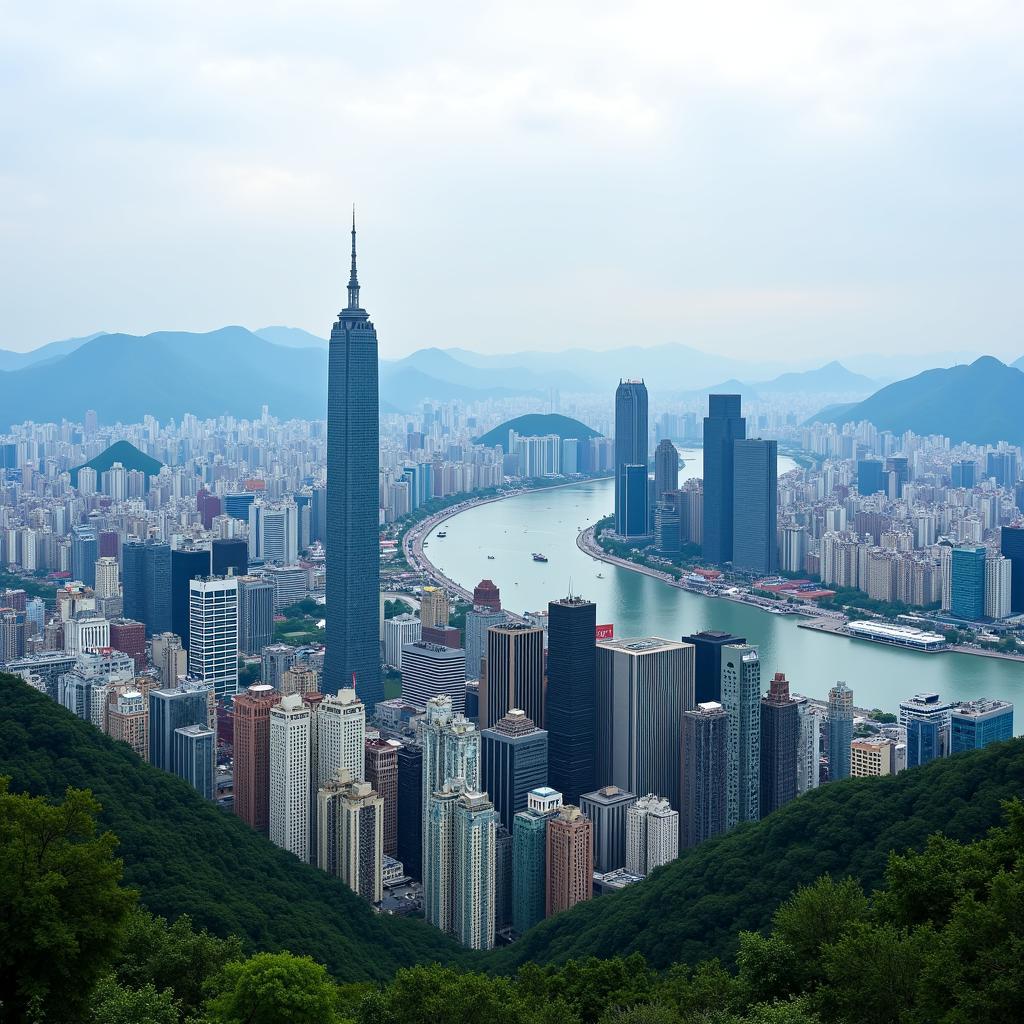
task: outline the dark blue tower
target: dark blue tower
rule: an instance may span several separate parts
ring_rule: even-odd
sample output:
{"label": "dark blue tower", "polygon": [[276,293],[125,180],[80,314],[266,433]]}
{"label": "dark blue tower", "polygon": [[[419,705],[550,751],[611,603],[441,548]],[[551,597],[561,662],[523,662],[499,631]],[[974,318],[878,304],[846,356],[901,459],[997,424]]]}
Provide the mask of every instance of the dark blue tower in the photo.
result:
{"label": "dark blue tower", "polygon": [[622,536],[642,536],[648,532],[648,393],[643,380],[619,380],[615,400],[615,532]]}
{"label": "dark blue tower", "polygon": [[741,415],[741,395],[713,395],[709,395],[709,416],[704,418],[703,463],[703,528],[702,553],[706,561],[715,564],[730,562],[733,556],[733,441],[746,438],[745,420]]}
{"label": "dark blue tower", "polygon": [[350,281],[348,285],[348,304],[339,314],[330,336],[328,382],[327,503],[326,544],[327,566],[327,644],[323,690],[332,694],[352,684],[369,712],[384,697],[380,671],[379,622],[379,556],[378,517],[379,499],[378,344],[375,329],[366,311],[360,307],[356,260],[356,231],[353,211]]}

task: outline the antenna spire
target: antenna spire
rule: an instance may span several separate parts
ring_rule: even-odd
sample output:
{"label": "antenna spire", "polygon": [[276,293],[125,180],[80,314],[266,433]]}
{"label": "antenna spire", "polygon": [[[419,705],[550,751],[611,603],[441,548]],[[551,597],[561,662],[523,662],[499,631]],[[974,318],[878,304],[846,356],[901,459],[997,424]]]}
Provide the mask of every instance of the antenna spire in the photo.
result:
{"label": "antenna spire", "polygon": [[360,305],[359,300],[359,285],[357,273],[356,238],[355,206],[353,203],[352,212],[351,249],[351,268],[348,286],[348,309],[358,309]]}

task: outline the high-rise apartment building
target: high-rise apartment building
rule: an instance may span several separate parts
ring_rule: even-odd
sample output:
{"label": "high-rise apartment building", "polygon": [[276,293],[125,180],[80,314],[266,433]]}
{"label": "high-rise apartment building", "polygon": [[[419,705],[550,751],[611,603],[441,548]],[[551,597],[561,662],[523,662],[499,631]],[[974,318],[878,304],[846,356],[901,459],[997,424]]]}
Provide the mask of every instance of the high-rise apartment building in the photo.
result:
{"label": "high-rise apartment building", "polygon": [[548,735],[548,781],[569,803],[578,804],[582,794],[592,791],[596,785],[596,683],[597,661],[596,636],[596,604],[579,597],[570,596],[548,604],[548,644],[545,718]]}
{"label": "high-rise apartment building", "polygon": [[805,698],[798,698],[799,732],[798,740],[796,792],[799,796],[819,786],[820,779],[821,734],[824,715],[819,705],[813,705]]}
{"label": "high-rise apartment building", "polygon": [[693,847],[727,829],[727,793],[729,720],[725,708],[718,702],[702,702],[695,708],[684,712],[682,724],[682,790],[680,816],[680,844],[685,848]]}
{"label": "high-rise apartment building", "polygon": [[967,750],[979,749],[993,742],[1008,740],[1013,737],[1013,704],[1005,701],[988,699],[980,699],[956,705],[951,712],[951,753],[955,754]]}
{"label": "high-rise apartment building", "polygon": [[593,792],[581,794],[579,808],[592,824],[594,870],[602,874],[622,868],[626,862],[626,829],[628,808],[637,800],[635,794],[611,784]]}
{"label": "high-rise apartment building", "polygon": [[735,569],[763,575],[773,574],[778,570],[777,509],[777,442],[773,440],[738,439],[733,442],[733,491],[732,562]]}
{"label": "high-rise apartment building", "polygon": [[402,747],[399,742],[380,739],[366,739],[364,777],[381,799],[383,804],[383,855],[397,857],[398,815],[398,750]]}
{"label": "high-rise apartment building", "polygon": [[423,903],[425,920],[440,930],[450,934],[454,932],[455,860],[455,813],[458,800],[466,788],[461,779],[451,782],[430,793],[426,806],[424,822],[423,867]]}
{"label": "high-rise apartment building", "polygon": [[486,793],[467,791],[460,794],[454,810],[454,881],[453,934],[462,945],[471,949],[491,949],[494,944],[495,924],[497,815]]}
{"label": "high-rise apartment building", "polygon": [[527,807],[528,793],[547,784],[549,739],[547,733],[539,728],[519,709],[510,709],[507,715],[489,728],[481,731],[483,789],[489,794],[501,824],[511,832],[514,815]]}
{"label": "high-rise apartment building", "polygon": [[187,653],[182,646],[180,637],[173,633],[165,632],[153,636],[151,648],[152,652],[152,660],[164,688],[174,688],[179,678],[186,675],[188,671],[187,660]]}
{"label": "high-rise apartment building", "polygon": [[480,775],[481,743],[479,730],[465,716],[454,713],[450,698],[444,696],[428,699],[421,731],[423,751],[422,802],[424,809],[431,794],[442,789],[447,781],[462,780],[466,789],[477,791],[481,790]]}
{"label": "high-rise apartment building", "polygon": [[383,801],[368,782],[333,779],[319,788],[317,800],[318,865],[327,872],[341,878],[352,890],[369,902],[377,903],[382,899],[383,831]]}
{"label": "high-rise apartment building", "polygon": [[757,648],[751,645],[737,644],[722,648],[722,703],[727,715],[726,827],[731,828],[741,821],[758,821],[760,816],[760,741],[761,731],[760,720],[761,704],[760,663]]}
{"label": "high-rise apartment building", "polygon": [[299,694],[300,696],[319,692],[320,672],[304,663],[297,663],[282,673],[278,689],[282,696],[290,694]]}
{"label": "high-rise apartment building", "polygon": [[515,623],[489,627],[487,635],[487,661],[486,684],[481,681],[480,708],[480,725],[484,728],[498,721],[512,708],[521,709],[539,728],[544,726],[544,631],[542,627]]}
{"label": "high-rise apartment building", "polygon": [[261,578],[243,575],[237,577],[238,597],[239,653],[254,656],[261,654],[262,650],[273,643],[274,604],[274,589],[272,585]]}
{"label": "high-rise apartment building", "polygon": [[850,778],[850,745],[852,741],[853,719],[853,692],[844,681],[839,681],[829,692],[827,711],[828,722],[829,766],[829,782]]}
{"label": "high-rise apartment building", "polygon": [[626,811],[626,870],[634,874],[645,876],[655,869],[678,858],[679,830],[679,813],[671,808],[668,801],[648,793],[634,802]]}
{"label": "high-rise apartment building", "polygon": [[278,694],[267,684],[257,684],[234,696],[233,700],[234,798],[234,812],[255,830],[267,833],[269,828],[270,711],[279,701]]}
{"label": "high-rise apartment building", "polygon": [[135,689],[129,689],[117,694],[107,711],[107,733],[115,740],[128,744],[141,759],[149,761],[149,721],[148,702],[144,694]]}
{"label": "high-rise apartment building", "polygon": [[214,800],[216,786],[215,773],[216,743],[216,731],[203,724],[194,724],[175,728],[173,735],[173,754],[174,772],[194,787],[205,799]]}
{"label": "high-rise apartment building", "polygon": [[403,613],[384,620],[384,663],[398,671],[402,671],[402,651],[405,646],[421,640],[422,625],[418,617],[407,613]]}
{"label": "high-rise apartment building", "polygon": [[310,859],[309,841],[311,710],[297,693],[283,696],[280,703],[271,708],[269,718],[269,837],[274,844],[291,852],[301,860],[308,863]]}
{"label": "high-rise apartment building", "polygon": [[854,778],[865,777],[875,777],[894,774],[900,769],[897,763],[897,743],[891,739],[883,738],[873,738],[869,739],[858,739],[851,742],[851,757],[850,776]]}
{"label": "high-rise apartment building", "polygon": [[614,785],[634,793],[660,793],[675,806],[679,806],[679,749],[682,713],[694,705],[694,649],[692,645],[657,638],[600,641],[597,646],[597,778],[600,785]]}
{"label": "high-rise apartment building", "polygon": [[420,601],[420,618],[422,625],[430,627],[443,626],[448,625],[449,611],[449,602],[447,593],[443,589],[432,586],[427,586],[422,589]]}
{"label": "high-rise apartment building", "polygon": [[549,787],[541,787],[530,792],[526,810],[515,814],[512,833],[512,929],[520,935],[545,918],[546,913],[547,885],[547,822],[562,805],[562,795]]}
{"label": "high-rise apartment building", "polygon": [[365,757],[365,707],[358,697],[356,691],[350,688],[342,688],[334,695],[327,695],[319,705],[317,716],[317,766],[318,788],[334,780],[355,781],[363,778]]}
{"label": "high-rise apartment building", "polygon": [[113,557],[101,557],[96,560],[94,569],[95,587],[95,594],[98,599],[107,599],[116,597],[120,594],[119,573],[117,560]]}
{"label": "high-rise apartment building", "polygon": [[747,639],[726,632],[709,630],[682,637],[683,641],[694,645],[695,655],[695,704],[721,701],[721,652],[723,647],[730,644],[745,644]]}
{"label": "high-rise apartment building", "polygon": [[372,707],[384,697],[380,671],[379,632],[379,522],[378,499],[379,471],[378,354],[376,331],[359,299],[360,288],[356,270],[356,232],[353,218],[351,264],[347,305],[339,314],[330,334],[328,379],[327,498],[327,527],[326,531],[328,619],[324,690],[331,694],[353,685],[366,705]]}
{"label": "high-rise apartment building", "polygon": [[226,699],[235,694],[238,688],[238,579],[210,577],[205,579],[193,579],[189,581],[189,621],[190,643],[188,647],[189,675],[213,687],[218,699]]}
{"label": "high-rise apartment building", "polygon": [[797,768],[800,732],[799,703],[790,696],[789,683],[784,674],[777,672],[769,683],[769,693],[761,699],[760,778],[760,814],[762,818],[796,797]]}
{"label": "high-rise apartment building", "polygon": [[1012,611],[1012,564],[1011,559],[998,555],[986,558],[985,567],[985,616],[994,619],[1001,619],[1009,617]]}
{"label": "high-rise apartment building", "polygon": [[704,419],[703,448],[703,512],[702,549],[705,560],[716,565],[733,561],[733,524],[734,516],[733,483],[734,479],[733,462],[734,441],[746,438],[746,421],[741,415],[741,395],[709,395],[709,415]]}
{"label": "high-rise apartment building", "polygon": [[428,700],[439,695],[451,697],[453,711],[459,715],[465,712],[466,683],[465,652],[461,649],[419,641],[407,644],[402,650],[401,662],[402,668],[402,698],[418,708],[425,708]]}
{"label": "high-rise apartment building", "polygon": [[615,530],[621,537],[640,536],[647,533],[648,508],[648,392],[642,380],[620,380],[615,397]]}
{"label": "high-rise apartment building", "polygon": [[563,805],[547,822],[547,882],[546,917],[558,913],[592,897],[593,881],[592,824],[575,805]]}

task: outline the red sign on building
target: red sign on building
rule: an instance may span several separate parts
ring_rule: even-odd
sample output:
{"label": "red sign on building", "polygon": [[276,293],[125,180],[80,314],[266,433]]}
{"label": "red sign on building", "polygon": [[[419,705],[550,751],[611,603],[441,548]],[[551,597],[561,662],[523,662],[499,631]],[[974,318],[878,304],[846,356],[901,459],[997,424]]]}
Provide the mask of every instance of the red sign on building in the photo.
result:
{"label": "red sign on building", "polygon": [[614,624],[600,624],[596,626],[596,639],[597,641],[614,639]]}

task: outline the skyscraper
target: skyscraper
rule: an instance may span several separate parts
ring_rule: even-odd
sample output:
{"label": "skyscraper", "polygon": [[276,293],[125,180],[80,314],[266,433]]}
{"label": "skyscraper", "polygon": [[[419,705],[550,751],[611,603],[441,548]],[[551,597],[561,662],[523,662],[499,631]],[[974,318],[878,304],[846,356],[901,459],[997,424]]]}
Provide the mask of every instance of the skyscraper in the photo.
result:
{"label": "skyscraper", "polygon": [[678,858],[679,828],[679,814],[669,805],[668,801],[650,793],[636,800],[627,810],[626,849],[626,868],[630,873],[645,876],[658,867]]}
{"label": "skyscraper", "polygon": [[704,420],[703,463],[703,511],[702,554],[709,563],[720,564],[731,561],[733,556],[733,442],[746,437],[745,419],[741,415],[741,395],[709,395],[709,414]]}
{"label": "skyscraper", "polygon": [[454,810],[454,893],[453,934],[463,946],[473,949],[490,949],[494,946],[496,878],[496,835],[499,819],[486,793],[467,791],[460,794]]}
{"label": "skyscraper", "polygon": [[1000,531],[1000,550],[1002,555],[1011,560],[1011,613],[1015,615],[1024,613],[1024,526],[1003,526]]}
{"label": "skyscraper", "polygon": [[692,644],[695,650],[695,704],[721,701],[721,652],[724,645],[746,643],[746,639],[723,631],[708,630],[681,637],[684,642]]}
{"label": "skyscraper", "polygon": [[635,794],[614,785],[609,785],[592,792],[581,794],[579,806],[582,812],[592,823],[594,870],[601,874],[623,868],[626,862],[626,811],[636,800]]}
{"label": "skyscraper", "polygon": [[947,756],[950,752],[951,714],[956,704],[951,701],[944,700],[936,692],[923,692],[899,703],[899,722],[906,735],[906,767],[915,767],[925,764],[939,757]]}
{"label": "skyscraper", "polygon": [[655,500],[659,502],[663,500],[664,496],[667,492],[677,490],[679,483],[679,457],[677,449],[670,439],[664,438],[658,444],[655,451],[655,474],[654,478],[655,490]]}
{"label": "skyscraper", "polygon": [[72,533],[72,573],[75,579],[80,581],[89,587],[95,587],[95,565],[97,558],[98,544],[96,531],[92,526],[84,525],[74,526]]}
{"label": "skyscraper", "polygon": [[982,618],[985,613],[985,566],[987,549],[983,546],[955,547],[952,552],[951,587],[951,612],[954,616],[974,621]]}
{"label": "skyscraper", "polygon": [[869,496],[885,490],[884,477],[884,465],[881,460],[874,458],[857,460],[857,481],[858,491],[861,496]]}
{"label": "skyscraper", "polygon": [[656,638],[600,641],[597,646],[597,778],[601,785],[611,784],[634,793],[656,793],[664,795],[672,805],[679,806],[679,747],[682,712],[693,706],[694,680],[694,650],[692,645]]}
{"label": "skyscraper", "polygon": [[213,800],[215,795],[215,779],[216,731],[203,724],[192,724],[175,729],[173,735],[174,752],[173,759],[175,773],[188,782],[206,799]]}
{"label": "skyscraper", "polygon": [[327,510],[326,548],[327,558],[327,604],[330,611],[326,627],[327,646],[323,689],[332,694],[353,684],[366,706],[372,707],[384,698],[380,669],[379,635],[378,448],[378,346],[375,328],[360,303],[356,263],[356,228],[353,214],[351,264],[347,306],[339,314],[331,332],[328,375]]}
{"label": "skyscraper", "polygon": [[365,707],[353,689],[343,687],[334,695],[326,695],[317,711],[317,730],[318,786],[322,787],[333,780],[340,778],[344,781],[355,781],[363,778],[365,759]]}
{"label": "skyscraper", "polygon": [[723,706],[716,702],[701,702],[695,709],[684,711],[682,727],[682,791],[680,815],[680,845],[685,848],[693,847],[726,830],[726,801],[728,762],[728,716]]}
{"label": "skyscraper", "polygon": [[564,805],[547,821],[547,885],[546,916],[558,913],[592,897],[593,879],[592,824],[575,805]]}
{"label": "skyscraper", "polygon": [[519,708],[539,727],[543,727],[544,716],[543,699],[544,673],[544,631],[542,627],[516,623],[490,627],[487,636],[486,700],[481,683],[480,714],[481,726],[485,727],[500,720],[511,708]]}
{"label": "skyscraper", "polygon": [[648,395],[644,382],[639,380],[620,380],[615,397],[615,531],[623,537],[642,535],[647,532],[648,474]]}
{"label": "skyscraper", "polygon": [[548,734],[548,782],[568,803],[578,804],[583,793],[590,792],[596,785],[596,604],[579,597],[570,596],[548,604],[547,691],[545,705],[546,726]]}
{"label": "skyscraper", "polygon": [[297,693],[283,697],[278,705],[271,708],[269,718],[269,837],[274,844],[289,851],[308,864],[310,858],[309,843],[311,710]]}
{"label": "skyscraper", "polygon": [[1013,704],[1000,700],[980,699],[959,705],[951,711],[951,753],[955,754],[966,750],[979,749],[991,743],[1011,739],[1013,735]]}
{"label": "skyscraper", "polygon": [[317,800],[318,865],[327,872],[341,878],[352,890],[369,902],[379,902],[382,897],[383,825],[383,801],[368,782],[333,779],[318,789]]}
{"label": "skyscraper", "polygon": [[145,542],[130,542],[122,546],[122,568],[123,612],[125,617],[144,622],[148,636],[170,631],[172,619],[171,610],[171,551],[169,545],[150,540]]}
{"label": "skyscraper", "polygon": [[232,713],[234,738],[234,813],[256,830],[267,833],[269,825],[269,739],[271,710],[278,702],[278,696],[270,685],[260,684],[234,696]]}
{"label": "skyscraper", "polygon": [[798,698],[799,727],[796,792],[799,796],[812,789],[817,788],[820,783],[821,730],[821,724],[824,717],[820,706],[811,704],[806,698]]}
{"label": "skyscraper", "polygon": [[422,880],[423,819],[424,812],[423,797],[423,751],[421,747],[405,744],[399,749],[397,755],[398,778],[397,791],[397,855],[404,865],[407,874],[416,879]]}
{"label": "skyscraper", "polygon": [[741,821],[758,821],[760,816],[760,665],[757,647],[738,644],[722,648],[722,704],[727,716],[726,828],[731,828]]}
{"label": "skyscraper", "polygon": [[211,554],[208,549],[196,548],[180,548],[172,551],[170,556],[171,574],[170,602],[171,606],[171,630],[181,637],[183,646],[188,650],[190,646],[190,583],[193,579],[209,577],[211,572]]}
{"label": "skyscraper", "polygon": [[507,715],[481,733],[482,775],[482,789],[489,794],[502,825],[511,831],[514,815],[527,807],[527,799],[530,791],[547,784],[548,766],[548,734],[539,728],[520,710],[511,708]]}
{"label": "skyscraper", "polygon": [[392,857],[397,857],[398,807],[398,763],[397,756],[401,743],[380,739],[366,739],[365,744],[365,766],[364,777],[383,801],[383,854]]}
{"label": "skyscraper", "polygon": [[512,833],[513,846],[512,927],[520,935],[545,918],[546,909],[547,821],[562,805],[562,795],[549,787],[541,787],[530,792],[526,810],[515,814]]}
{"label": "skyscraper", "polygon": [[431,792],[427,800],[424,820],[423,895],[424,919],[439,929],[451,934],[454,929],[455,860],[455,814],[457,801],[466,788],[462,779],[456,779]]}
{"label": "skyscraper", "polygon": [[168,687],[160,690],[151,690],[148,696],[149,712],[149,759],[153,765],[165,771],[179,773],[175,759],[176,742],[174,737],[177,729],[192,726],[206,726],[208,721],[208,702],[207,693],[200,689],[182,689]]}
{"label": "skyscraper", "polygon": [[446,695],[451,698],[453,711],[459,714],[465,713],[466,684],[465,679],[465,652],[461,649],[419,641],[404,645],[402,649],[401,688],[402,698],[417,707],[424,708],[431,697]]}
{"label": "skyscraper", "polygon": [[239,652],[248,655],[259,655],[265,647],[271,644],[273,640],[274,600],[274,589],[271,584],[260,578],[249,576],[239,576],[238,584]]}
{"label": "skyscraper", "polygon": [[217,538],[212,541],[212,575],[223,576],[231,575],[241,577],[246,575],[248,571],[248,548],[246,540],[241,538]]}
{"label": "skyscraper", "polygon": [[800,734],[799,704],[790,695],[789,683],[784,674],[776,672],[769,684],[769,693],[761,699],[760,782],[760,813],[763,817],[796,797],[798,747]]}
{"label": "skyscraper", "polygon": [[829,690],[828,704],[829,780],[834,781],[849,778],[853,721],[853,692],[842,680]]}
{"label": "skyscraper", "polygon": [[465,641],[466,661],[466,679],[476,679],[481,678],[481,663],[487,652],[487,634],[490,627],[504,624],[508,617],[504,611],[486,606],[476,606],[466,613]]}
{"label": "skyscraper", "polygon": [[448,624],[449,612],[448,594],[441,588],[429,586],[422,589],[420,609],[420,619],[423,626],[444,626]]}
{"label": "skyscraper", "polygon": [[463,716],[454,713],[450,698],[443,696],[430,699],[427,703],[426,714],[421,733],[423,748],[422,800],[424,809],[431,794],[442,789],[447,781],[462,779],[467,789],[480,790],[480,735],[473,723]]}
{"label": "skyscraper", "polygon": [[235,694],[238,688],[238,581],[234,578],[212,578],[193,579],[188,582],[190,609],[189,625],[191,640],[188,650],[189,674],[213,688],[218,699],[225,699]]}
{"label": "skyscraper", "polygon": [[741,439],[733,441],[733,498],[732,561],[734,568],[764,575],[775,573],[778,567],[777,516],[777,442],[773,440]]}

